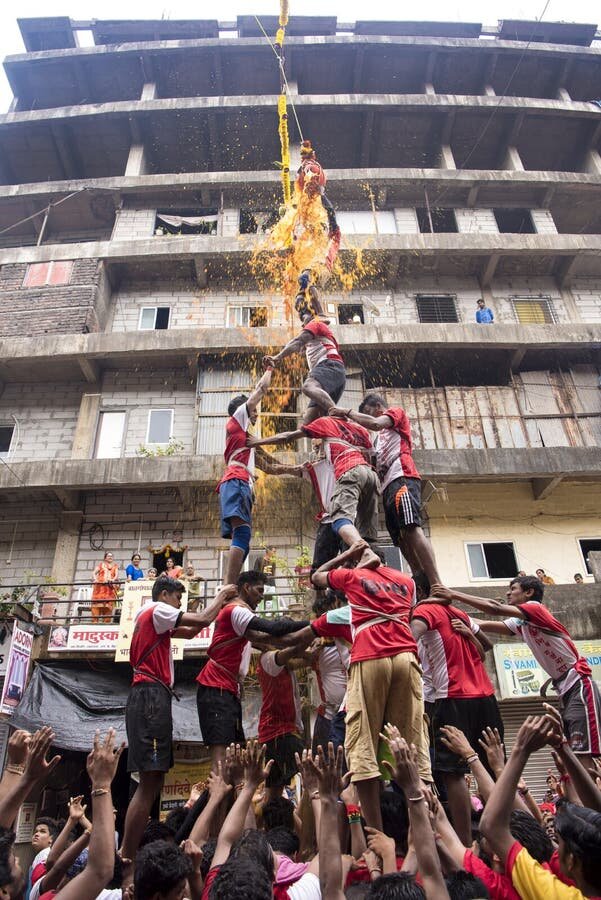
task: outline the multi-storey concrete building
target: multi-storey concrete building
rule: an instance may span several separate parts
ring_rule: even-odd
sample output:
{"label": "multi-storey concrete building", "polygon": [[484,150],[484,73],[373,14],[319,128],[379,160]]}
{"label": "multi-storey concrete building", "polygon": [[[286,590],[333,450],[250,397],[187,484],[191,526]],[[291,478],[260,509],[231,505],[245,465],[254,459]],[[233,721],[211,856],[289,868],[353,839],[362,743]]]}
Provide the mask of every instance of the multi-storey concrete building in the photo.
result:
{"label": "multi-storey concrete building", "polygon": [[[276,100],[280,85],[276,60],[254,17],[218,21],[75,21],[56,17],[20,21],[26,52],[4,61],[15,100],[0,122],[0,535],[3,585],[43,579],[89,583],[94,563],[109,549],[123,567],[134,552],[175,544],[207,578],[218,578],[222,551],[215,486],[221,469],[226,405],[232,395],[251,386],[263,353],[284,343],[296,325],[285,320],[282,300],[255,282],[249,260],[280,201]],[[359,248],[367,267],[350,294],[329,285],[325,297],[351,375],[345,402],[355,405],[365,388],[384,390],[391,403],[402,403],[413,419],[417,463],[424,476],[427,522],[445,582],[494,593],[516,570],[541,568],[568,586],[577,571],[588,581],[587,553],[601,547],[601,372],[601,49],[595,26],[506,21],[491,29],[477,24],[355,22],[293,16],[285,53],[291,99],[304,135],[312,140],[329,175],[329,194],[338,210],[346,265]],[[302,483],[267,479],[259,484],[256,546],[265,541],[294,563],[297,545],[310,544],[314,528],[312,498]],[[598,584],[551,591],[551,604],[581,638],[599,637]],[[302,413],[300,360],[290,392],[282,392],[260,415],[274,428],[288,427]],[[506,699],[503,712],[510,728],[530,709]],[[476,324],[477,299],[494,311],[494,324]],[[293,141],[300,139],[293,114],[289,116]],[[275,34],[275,17],[261,24]]]}

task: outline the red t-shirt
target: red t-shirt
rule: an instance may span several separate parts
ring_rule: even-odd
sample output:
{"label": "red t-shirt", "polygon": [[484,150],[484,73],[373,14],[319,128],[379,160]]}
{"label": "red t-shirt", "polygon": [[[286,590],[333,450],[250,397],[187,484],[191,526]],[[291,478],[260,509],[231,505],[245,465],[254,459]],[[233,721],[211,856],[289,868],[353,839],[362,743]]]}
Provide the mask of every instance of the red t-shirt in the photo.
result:
{"label": "red t-shirt", "polygon": [[[139,609],[136,614],[134,630],[129,653],[130,663],[134,669],[139,667],[140,672],[134,672],[132,684],[156,682],[157,677],[163,684],[172,686],[174,679],[173,662],[171,648],[171,636],[181,617],[182,612],[166,603],[159,602],[149,604]],[[156,647],[148,654],[148,650],[159,640]]]}
{"label": "red t-shirt", "polygon": [[359,465],[369,465],[364,454],[359,449],[355,450],[347,445],[351,444],[355,447],[371,450],[372,446],[370,434],[365,428],[354,423],[325,416],[321,417],[306,425],[301,426],[303,431],[314,438],[339,439],[345,443],[338,443],[334,440],[327,442],[325,446],[326,458],[334,465],[334,475],[337,482],[346,472]]}
{"label": "red t-shirt", "polygon": [[451,624],[451,619],[460,619],[476,634],[480,627],[464,612],[454,607],[435,603],[418,604],[413,610],[411,618],[423,622],[429,629],[419,640],[419,654],[426,657],[425,663],[431,681],[435,699],[450,697],[461,698],[471,698],[484,697],[494,694],[494,689],[477,649],[471,641],[454,630]]}
{"label": "red t-shirt", "polygon": [[307,332],[312,335],[312,339],[305,345],[307,363],[310,370],[314,369],[317,365],[327,360],[338,362],[343,364],[343,360],[339,352],[339,348],[336,339],[326,323],[318,319],[312,319],[306,326],[305,324],[303,331]]}
{"label": "red t-shirt", "polygon": [[220,870],[221,866],[217,865],[210,869],[205,880],[201,897],[201,900],[209,900],[210,892],[213,884]]}
{"label": "red t-shirt", "polygon": [[255,614],[248,606],[230,602],[221,609],[215,621],[215,626],[208,654],[209,659],[196,678],[197,682],[208,687],[215,687],[229,691],[238,697],[239,691],[239,676],[246,673],[250,656],[251,645],[244,635],[250,621]]}
{"label": "red t-shirt", "polygon": [[300,735],[303,730],[299,690],[296,676],[285,667],[277,664],[276,659],[277,651],[269,651],[261,655],[257,669],[258,678],[262,693],[262,702],[259,719],[258,732],[259,743],[265,743],[283,735],[296,733]]}
{"label": "red t-shirt", "polygon": [[[328,573],[328,584],[333,589],[343,591],[348,599],[352,618],[353,645],[351,651],[351,664],[365,660],[389,657],[405,652],[412,652],[417,658],[417,647],[409,626],[409,617],[415,589],[412,579],[397,570],[384,566],[374,569],[334,569]],[[365,627],[361,626],[383,614],[399,617],[397,621],[387,621]]]}
{"label": "red t-shirt", "polygon": [[375,443],[377,454],[378,471],[384,488],[395,479],[402,476],[416,478],[421,478],[412,457],[412,442],[410,421],[405,411],[401,407],[387,409],[385,413],[392,421],[392,426],[381,430],[377,435]]}
{"label": "red t-shirt", "polygon": [[[234,479],[240,479],[248,482],[254,473],[255,459],[255,453],[254,448],[246,448],[246,442],[249,428],[251,424],[247,404],[243,402],[228,420],[226,426],[226,442],[224,454],[226,468],[217,488],[225,482]],[[232,457],[233,453],[237,453],[234,459]],[[236,465],[240,462],[244,465]]]}

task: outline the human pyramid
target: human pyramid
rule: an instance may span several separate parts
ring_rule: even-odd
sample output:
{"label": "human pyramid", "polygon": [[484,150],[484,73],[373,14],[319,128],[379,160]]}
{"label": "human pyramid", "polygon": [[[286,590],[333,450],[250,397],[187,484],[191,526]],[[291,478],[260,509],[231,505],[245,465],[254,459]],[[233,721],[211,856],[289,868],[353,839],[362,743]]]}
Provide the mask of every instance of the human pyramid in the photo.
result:
{"label": "human pyramid", "polygon": [[[543,605],[544,585],[536,576],[512,578],[505,603],[458,593],[442,585],[432,545],[420,526],[421,480],[412,457],[411,425],[405,411],[368,392],[357,410],[339,406],[346,382],[345,364],[309,269],[300,272],[295,308],[303,327],[277,354],[264,357],[265,371],[250,394],[230,400],[225,439],[225,469],[218,486],[222,537],[230,539],[224,586],[203,612],[181,611],[182,582],[162,576],[153,583],[152,603],[138,612],[130,653],[133,681],[127,705],[128,770],[139,773],[139,784],[128,806],[119,857],[135,874],[128,896],[140,900],[264,898],[342,898],[347,887],[364,881],[362,895],[371,898],[474,898],[575,900],[601,896],[601,793],[593,764],[601,752],[601,699],[590,669],[565,628]],[[311,578],[316,595],[312,622],[257,616],[267,576],[259,571],[241,571],[251,546],[254,467],[272,476],[306,478],[313,488],[320,511]],[[202,739],[211,749],[212,772],[206,790],[187,804],[174,839],[145,843],[149,817],[172,761],[173,639],[191,636],[215,622],[207,659],[198,676],[197,706]],[[486,634],[519,635],[547,674],[560,698],[560,712],[548,704],[544,715],[526,719],[506,764],[503,743],[503,720],[483,659],[492,646]],[[286,357],[305,352],[309,371],[302,388],[309,404],[299,429],[258,440],[251,432],[274,371]],[[113,736],[89,755],[94,821],[87,868],[58,892],[59,900],[94,900],[91,864],[100,865],[100,821],[105,822],[104,796],[110,788]],[[530,753],[550,744],[562,780],[548,836],[542,814],[521,777]],[[262,694],[257,741],[245,742],[241,689],[253,647],[259,650],[258,676]],[[305,744],[295,666],[313,666],[321,694],[310,750]],[[411,567],[411,576],[384,565],[377,543],[380,494],[388,533]],[[325,178],[311,148],[300,169],[327,209],[330,238],[341,239],[332,206],[324,197]],[[312,438],[312,457],[299,466],[284,465],[262,448]],[[471,851],[474,807],[466,775],[476,778],[481,813],[479,854]],[[303,795],[297,806],[286,791],[299,772]],[[496,618],[475,621],[456,602]],[[305,860],[298,860],[300,834]]]}

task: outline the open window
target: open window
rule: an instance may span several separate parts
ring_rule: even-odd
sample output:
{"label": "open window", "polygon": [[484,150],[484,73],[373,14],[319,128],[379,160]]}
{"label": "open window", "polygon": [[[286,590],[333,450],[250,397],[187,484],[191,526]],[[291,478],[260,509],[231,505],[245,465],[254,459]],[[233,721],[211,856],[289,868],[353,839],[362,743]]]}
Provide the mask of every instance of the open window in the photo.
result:
{"label": "open window", "polygon": [[268,311],[267,307],[259,306],[229,306],[227,312],[227,318],[226,325],[229,327],[263,327],[268,325]]}
{"label": "open window", "polygon": [[430,208],[430,210],[424,208],[416,208],[416,213],[420,232],[425,233],[458,233],[458,228],[454,210],[450,208]]}
{"label": "open window", "polygon": [[587,574],[592,575],[593,573],[589,560],[588,555],[591,551],[601,552],[601,537],[598,538],[584,538],[578,540],[579,547]]}
{"label": "open window", "polygon": [[361,304],[338,304],[338,320],[339,324],[365,324],[365,317],[363,307]]}
{"label": "open window", "polygon": [[267,210],[251,210],[242,208],[240,211],[239,229],[241,234],[246,234],[265,233],[276,224],[279,218],[279,213],[277,209]]}
{"label": "open window", "polygon": [[195,209],[157,210],[154,231],[155,235],[217,235],[218,211],[215,207]]}
{"label": "open window", "polygon": [[9,455],[15,429],[15,425],[11,423],[0,423],[0,459],[6,460]]}
{"label": "open window", "polygon": [[419,320],[422,323],[456,323],[459,321],[454,297],[450,295],[424,295],[420,294],[416,296],[416,303]]}
{"label": "open window", "polygon": [[467,542],[465,546],[469,572],[471,580],[510,579],[517,575],[518,569],[513,542]]}
{"label": "open window", "polygon": [[141,307],[138,328],[140,330],[163,330],[168,329],[170,318],[170,307]]}
{"label": "open window", "polygon": [[154,445],[168,445],[173,435],[173,417],[174,413],[173,409],[153,409],[149,411],[146,443]]}
{"label": "open window", "polygon": [[126,416],[125,411],[102,411],[100,414],[97,431],[94,456],[98,459],[117,458],[121,457],[122,453]]}
{"label": "open window", "polygon": [[496,208],[492,210],[500,233],[511,233],[532,234],[536,233],[531,213],[529,209],[514,208]]}

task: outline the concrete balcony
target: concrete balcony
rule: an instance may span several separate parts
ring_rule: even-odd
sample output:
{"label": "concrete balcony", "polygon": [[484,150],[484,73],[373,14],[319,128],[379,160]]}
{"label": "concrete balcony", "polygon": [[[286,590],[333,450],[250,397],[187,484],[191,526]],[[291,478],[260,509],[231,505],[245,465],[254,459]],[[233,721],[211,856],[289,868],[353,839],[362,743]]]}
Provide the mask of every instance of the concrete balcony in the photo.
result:
{"label": "concrete balcony", "polygon": [[[75,495],[82,491],[105,491],[129,489],[167,488],[190,489],[201,486],[214,486],[221,475],[223,464],[222,456],[175,456],[167,458],[141,459],[137,458],[70,460],[23,462],[0,467],[0,494],[9,493],[13,499],[28,493],[54,492],[67,503],[76,503]],[[532,481],[541,497],[564,477],[594,481],[599,481],[601,466],[601,448],[555,447],[557,448],[474,450],[423,450],[415,452],[415,460],[424,478],[447,482],[465,482]]]}

